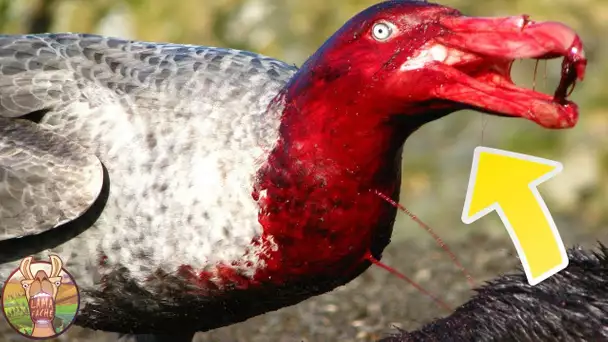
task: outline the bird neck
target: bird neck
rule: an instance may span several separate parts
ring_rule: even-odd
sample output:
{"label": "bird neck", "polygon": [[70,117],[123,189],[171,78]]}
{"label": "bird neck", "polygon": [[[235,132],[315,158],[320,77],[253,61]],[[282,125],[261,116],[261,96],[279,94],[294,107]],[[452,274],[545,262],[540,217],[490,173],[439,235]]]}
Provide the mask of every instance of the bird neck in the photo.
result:
{"label": "bird neck", "polygon": [[336,101],[326,97],[315,97],[315,91],[307,91],[305,100],[300,96],[286,96],[283,100],[280,137],[257,175],[254,196],[260,207],[258,219],[263,227],[263,243],[269,244],[265,258],[266,267],[255,275],[258,281],[272,280],[283,283],[287,279],[330,273],[337,276],[341,273],[346,281],[353,277],[369,252],[379,258],[389,241],[397,209],[377,195],[378,191],[396,200],[399,196],[402,146],[407,136],[417,128],[395,124],[379,115],[373,115],[350,101]]}

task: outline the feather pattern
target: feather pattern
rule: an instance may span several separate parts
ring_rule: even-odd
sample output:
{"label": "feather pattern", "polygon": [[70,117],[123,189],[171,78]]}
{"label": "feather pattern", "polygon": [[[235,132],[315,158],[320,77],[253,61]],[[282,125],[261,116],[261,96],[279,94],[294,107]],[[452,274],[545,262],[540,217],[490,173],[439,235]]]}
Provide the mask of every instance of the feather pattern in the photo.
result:
{"label": "feather pattern", "polygon": [[[4,177],[0,183],[0,204],[0,239],[9,239],[45,231],[82,213],[98,195],[101,187],[101,162],[108,170],[111,192],[101,215],[85,232],[52,249],[65,258],[65,265],[84,289],[99,287],[98,257],[104,255],[108,269],[126,268],[138,283],[158,269],[170,273],[184,263],[199,269],[212,269],[216,264],[243,261],[237,267],[242,274],[251,275],[260,264],[251,252],[244,258],[252,239],[261,233],[251,192],[255,171],[276,139],[280,112],[267,110],[272,99],[296,71],[295,67],[265,56],[243,51],[210,47],[130,41],[93,35],[67,34],[0,36],[0,171]],[[37,125],[15,119],[40,110],[46,111]],[[22,213],[29,208],[26,226],[15,223],[17,210]],[[15,265],[0,265],[0,277],[6,277]],[[34,179],[36,183],[22,184],[24,179]],[[49,252],[41,247],[36,252]]]}

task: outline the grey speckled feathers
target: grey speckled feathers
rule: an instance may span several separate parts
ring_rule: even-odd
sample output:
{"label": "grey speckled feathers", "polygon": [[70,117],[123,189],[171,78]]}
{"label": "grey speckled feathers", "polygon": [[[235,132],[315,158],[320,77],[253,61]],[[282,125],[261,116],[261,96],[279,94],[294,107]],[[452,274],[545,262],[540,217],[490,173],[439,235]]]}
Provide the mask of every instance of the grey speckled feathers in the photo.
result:
{"label": "grey speckled feathers", "polygon": [[[200,269],[213,268],[216,263],[242,261],[241,273],[251,274],[258,265],[254,257],[243,257],[252,239],[261,232],[257,217],[256,203],[251,197],[253,178],[261,160],[277,138],[280,111],[268,111],[270,102],[295,73],[296,68],[280,61],[250,52],[220,48],[130,41],[93,35],[64,33],[54,34],[0,36],[0,219],[0,241],[43,232],[79,216],[93,203],[102,186],[102,164],[107,170],[110,186],[109,197],[100,216],[85,232],[58,245],[28,248],[44,255],[50,252],[58,253],[83,290],[97,288],[101,270],[96,266],[99,255],[108,256],[107,270],[126,268],[133,279],[141,281],[157,269],[172,273],[183,263]],[[0,264],[0,280],[14,268],[14,264]],[[31,113],[41,113],[39,120],[28,121]]]}
{"label": "grey speckled feathers", "polygon": [[[292,75],[296,68],[279,61],[249,52],[229,49],[170,44],[163,44],[121,40],[94,35],[76,34],[50,34],[46,35],[0,36],[0,116],[15,117],[33,111],[48,108],[56,108],[77,100],[86,100],[98,104],[99,100],[86,91],[87,87],[108,89],[118,97],[127,94],[139,98],[145,97],[147,101],[158,99],[157,94],[163,93],[164,106],[180,104],[185,96],[207,89],[223,86],[225,82],[242,82],[260,75],[269,80],[285,80]],[[216,101],[246,94],[248,84],[242,84],[231,92],[224,93]]]}
{"label": "grey speckled feathers", "polygon": [[[80,309],[76,324],[96,329],[129,333],[136,329],[157,333],[128,320],[143,318],[155,328],[162,321],[177,329],[166,317],[181,317],[185,306],[169,304],[176,298],[167,298],[162,286],[150,286],[149,280],[158,274],[173,275],[183,265],[215,274],[210,280],[220,284],[217,265],[230,264],[241,275],[251,277],[265,265],[252,241],[262,235],[257,203],[252,196],[256,173],[277,140],[281,108],[269,105],[298,69],[285,63],[250,52],[219,48],[131,41],[93,35],[55,34],[0,36],[0,280],[6,279],[24,256],[32,255],[45,260],[50,252],[59,255],[80,288]],[[187,299],[199,311],[198,317],[218,316],[228,320],[237,320],[224,300],[194,296]],[[197,319],[193,324],[229,324],[220,320]],[[234,296],[234,286],[227,286],[222,295]],[[199,326],[192,329],[208,329],[212,326]]]}
{"label": "grey speckled feathers", "polygon": [[0,240],[9,239],[39,233],[80,216],[94,201],[99,194],[103,183],[103,173],[100,161],[93,155],[89,154],[80,146],[52,132],[46,131],[31,122],[23,120],[11,120],[0,117]]}

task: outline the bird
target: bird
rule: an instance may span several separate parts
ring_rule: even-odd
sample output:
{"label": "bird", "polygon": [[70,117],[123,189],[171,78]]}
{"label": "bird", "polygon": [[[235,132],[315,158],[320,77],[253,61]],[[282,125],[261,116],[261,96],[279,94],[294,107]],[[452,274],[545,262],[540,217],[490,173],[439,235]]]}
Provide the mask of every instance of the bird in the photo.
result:
{"label": "bird", "polygon": [[[466,16],[455,9],[426,1],[394,0],[377,3],[354,15],[299,67],[257,53],[227,48],[138,41],[83,33],[49,33],[0,36],[0,279],[5,279],[24,257],[47,258],[49,252],[59,256],[79,287],[80,305],[74,324],[91,329],[187,342],[197,333],[233,324],[300,302],[348,283],[380,258],[390,241],[397,208],[389,201],[398,201],[400,195],[402,148],[408,136],[426,123],[467,108],[484,113],[526,119],[548,129],[572,128],[578,120],[578,106],[567,98],[577,81],[583,80],[586,63],[582,41],[570,27],[556,22],[535,22],[524,16],[481,18]],[[514,85],[509,74],[514,59],[563,59],[560,83],[553,96]]]}
{"label": "bird", "polygon": [[495,278],[476,290],[477,294],[446,317],[435,320],[414,331],[399,331],[379,340],[379,342],[451,341],[455,342],[486,341],[608,341],[608,248],[599,242],[599,247],[595,250],[574,246],[567,251],[569,263],[565,269],[540,283],[533,286],[528,283],[524,272],[502,275]]}

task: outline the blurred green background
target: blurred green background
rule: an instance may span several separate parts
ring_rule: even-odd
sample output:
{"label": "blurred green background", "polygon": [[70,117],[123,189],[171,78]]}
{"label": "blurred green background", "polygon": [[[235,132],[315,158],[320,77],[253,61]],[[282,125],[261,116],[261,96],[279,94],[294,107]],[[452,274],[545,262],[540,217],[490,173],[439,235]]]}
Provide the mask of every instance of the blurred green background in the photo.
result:
{"label": "blurred green background", "polygon": [[[514,249],[495,213],[471,225],[464,225],[460,219],[474,147],[481,145],[505,149],[560,161],[564,164],[564,172],[539,187],[567,245],[606,239],[608,181],[608,134],[608,62],[608,0],[444,0],[442,4],[454,7],[468,15],[491,16],[529,14],[533,20],[561,21],[574,28],[582,37],[589,62],[585,81],[577,86],[572,97],[580,106],[581,116],[577,127],[567,130],[547,130],[525,120],[491,117],[473,112],[460,112],[425,126],[407,141],[404,151],[404,172],[401,203],[432,227],[456,252],[477,278],[486,279],[517,264]],[[0,31],[7,34],[33,32],[88,32],[133,39],[239,48],[257,52],[299,65],[330,35],[353,15],[377,1],[369,0],[283,0],[0,0]],[[424,253],[436,253],[432,238],[405,215],[400,215],[395,227],[394,242],[387,250],[387,258],[395,260],[396,256],[425,258]],[[328,331],[301,332],[300,328],[261,337],[260,341],[271,340],[302,341],[366,339],[390,328],[387,322],[408,320],[406,312],[398,312],[374,328],[360,330],[355,323],[348,325],[354,332],[341,335],[329,331],[339,323],[325,322]],[[457,303],[470,296],[464,280],[445,257],[432,256],[433,263],[427,265],[431,270],[444,269],[455,274],[453,282],[459,286],[458,291],[436,287],[445,294],[460,293],[452,298]],[[551,94],[559,81],[561,60],[540,64],[536,82],[537,87]],[[206,340],[257,340],[241,325],[199,337]],[[518,85],[532,87],[534,61],[515,62],[513,77]],[[280,311],[293,313],[298,326],[314,323],[302,323],[305,305]],[[276,325],[278,321],[271,314],[251,323]],[[439,275],[430,276],[424,273],[419,280],[432,287]],[[414,264],[398,259],[392,265],[401,270],[410,268]],[[481,260],[501,259],[501,266],[487,268]],[[323,297],[320,302],[314,298],[309,306],[332,301],[331,297]],[[434,313],[418,315],[409,322],[430,318]],[[506,255],[487,257],[482,253],[492,253],[503,250]],[[365,279],[344,288],[360,289]],[[431,307],[430,301],[423,298],[420,302]],[[402,302],[405,307],[413,294]],[[360,297],[366,297],[366,293],[356,293]],[[403,288],[407,286],[390,279]]]}

